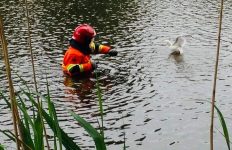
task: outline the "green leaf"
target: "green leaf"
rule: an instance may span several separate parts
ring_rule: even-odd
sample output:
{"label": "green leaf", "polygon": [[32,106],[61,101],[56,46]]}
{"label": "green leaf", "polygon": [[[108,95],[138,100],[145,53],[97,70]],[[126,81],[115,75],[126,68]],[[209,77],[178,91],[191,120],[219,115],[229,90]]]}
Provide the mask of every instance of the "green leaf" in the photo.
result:
{"label": "green leaf", "polygon": [[218,107],[214,105],[215,109],[216,108],[219,118],[221,125],[223,129],[224,136],[227,144],[228,149],[230,150],[230,144],[229,133],[228,132],[226,123],[223,116],[221,112],[218,108]]}
{"label": "green leaf", "polygon": [[55,108],[54,104],[50,101],[50,103],[49,104],[53,114],[54,119],[53,117],[55,123],[55,127],[57,132],[57,136],[59,140],[60,150],[62,150],[62,143],[61,145],[62,141],[61,134],[58,120]]}
{"label": "green leaf", "polygon": [[94,128],[86,121],[78,115],[71,111],[70,112],[71,114],[79,123],[88,133],[93,139],[95,143],[96,147],[97,150],[106,150],[106,145],[105,145],[103,136],[99,133],[98,133],[96,129]]}
{"label": "green leaf", "polygon": [[[21,103],[21,105],[22,109],[27,110],[26,106],[24,102],[20,96],[18,96]],[[29,126],[29,122],[27,118],[28,117],[23,117],[24,119],[25,125],[27,129],[31,129],[30,128]],[[29,131],[30,136],[31,135],[30,132],[30,130]],[[18,106],[18,103],[17,104]]]}
{"label": "green leaf", "polygon": [[[59,129],[61,138],[60,141],[62,141],[62,143],[67,150],[80,150],[79,146],[77,146],[75,142],[73,142],[72,138],[70,138],[59,126],[58,129]],[[52,128],[55,126],[55,123],[49,115],[43,110],[42,109],[42,114],[44,118],[48,124],[55,134],[57,137],[57,132],[56,128]]]}
{"label": "green leaf", "polygon": [[30,90],[28,86],[26,81],[21,77],[17,74],[16,74],[18,78],[22,81],[24,86],[26,86],[26,90],[30,92]]}
{"label": "green leaf", "polygon": [[[15,141],[16,137],[11,131],[7,130],[6,131],[0,130],[0,132],[2,132],[4,134],[13,141],[16,142],[16,139]],[[32,150],[31,147],[30,147],[27,145],[17,137],[17,138],[23,145],[25,149],[26,150]]]}
{"label": "green leaf", "polygon": [[[60,131],[61,139],[59,140],[61,140],[63,145],[66,149],[67,150],[81,150],[77,144],[76,146],[76,144],[73,140],[73,139],[68,136],[59,126],[58,128]],[[43,117],[46,121],[49,126],[52,130],[57,137],[57,131],[55,127],[54,129],[55,123],[55,121],[47,114],[45,110],[41,109],[41,112]],[[30,98],[29,98],[30,100],[38,110],[39,106],[34,99]],[[44,100],[44,97],[39,94],[37,94],[43,98]],[[29,95],[27,96],[31,97]],[[26,93],[28,94],[30,93]]]}
{"label": "green leaf", "polygon": [[14,137],[15,137],[13,133],[11,131],[7,130],[6,131],[0,130],[0,132],[1,132],[7,136],[10,140],[16,142]]}
{"label": "green leaf", "polygon": [[[48,95],[46,99],[48,103],[48,105],[49,113],[52,118],[55,122],[55,124],[54,128],[55,128],[57,132],[57,136],[59,141],[60,150],[62,150],[62,139],[61,134],[59,128],[59,124],[56,112],[55,107],[52,101],[51,102],[50,93],[48,82],[47,80],[47,95]],[[56,141],[56,137],[54,135],[54,149],[57,149]]]}
{"label": "green leaf", "polygon": [[[20,109],[22,112],[25,119],[24,120],[29,123],[33,130],[34,136],[34,140],[35,150],[43,150],[40,147],[44,145],[41,145],[41,141],[40,137],[41,138],[40,134],[41,134],[40,132],[42,131],[38,130],[37,130],[39,122],[38,124],[38,121],[35,120],[35,122],[33,122],[29,114],[28,113],[26,108],[25,105],[21,99],[22,105],[17,104]],[[29,98],[29,99],[33,99],[30,94],[26,96],[30,97]],[[25,93],[27,92],[23,91],[24,94],[27,94]]]}
{"label": "green leaf", "polygon": [[4,95],[1,90],[0,92],[0,96],[2,96],[6,103],[9,109],[10,108],[11,110],[11,105],[9,101]]}
{"label": "green leaf", "polygon": [[44,149],[43,136],[43,123],[42,125],[43,121],[42,123],[41,118],[39,114],[39,112],[35,121],[35,128],[37,132],[38,133],[34,135],[36,136],[35,139],[37,139],[36,148],[38,150],[43,150]]}
{"label": "green leaf", "polygon": [[[22,121],[20,119],[20,126],[22,137],[23,144],[24,143],[29,147],[34,150],[35,148],[33,141],[31,137],[30,129],[25,127]],[[24,148],[27,150],[29,148]]]}
{"label": "green leaf", "polygon": [[4,150],[3,144],[2,146],[0,143],[0,150]]}
{"label": "green leaf", "polygon": [[[25,109],[24,105],[21,105],[17,104],[21,111],[22,111],[24,119],[26,123],[27,124],[27,122],[30,124],[33,129],[33,130],[36,134],[36,130],[33,122],[31,119],[31,118],[28,113],[26,107]],[[27,129],[29,126],[27,125]]]}

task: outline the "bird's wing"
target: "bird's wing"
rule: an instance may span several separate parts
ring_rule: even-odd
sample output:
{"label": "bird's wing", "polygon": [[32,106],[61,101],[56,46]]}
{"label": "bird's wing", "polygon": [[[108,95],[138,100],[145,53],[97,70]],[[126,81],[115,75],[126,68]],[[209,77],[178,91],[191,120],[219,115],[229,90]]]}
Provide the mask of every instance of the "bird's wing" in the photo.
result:
{"label": "bird's wing", "polygon": [[177,37],[173,45],[174,46],[178,47],[182,47],[185,43],[186,39],[185,41],[184,37],[180,36],[178,37]]}
{"label": "bird's wing", "polygon": [[169,47],[173,44],[168,40],[164,40],[164,43],[165,41],[168,47],[169,45]]}

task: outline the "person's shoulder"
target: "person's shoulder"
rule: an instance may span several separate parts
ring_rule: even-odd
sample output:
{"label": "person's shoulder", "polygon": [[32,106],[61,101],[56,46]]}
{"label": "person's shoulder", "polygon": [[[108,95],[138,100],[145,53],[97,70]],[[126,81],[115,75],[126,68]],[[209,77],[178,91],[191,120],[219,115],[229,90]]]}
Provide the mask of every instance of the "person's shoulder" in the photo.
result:
{"label": "person's shoulder", "polygon": [[68,49],[68,50],[70,54],[79,55],[83,55],[80,50],[74,48],[70,46]]}
{"label": "person's shoulder", "polygon": [[69,46],[68,51],[73,52],[71,51],[76,51],[78,49],[76,49],[71,46]]}

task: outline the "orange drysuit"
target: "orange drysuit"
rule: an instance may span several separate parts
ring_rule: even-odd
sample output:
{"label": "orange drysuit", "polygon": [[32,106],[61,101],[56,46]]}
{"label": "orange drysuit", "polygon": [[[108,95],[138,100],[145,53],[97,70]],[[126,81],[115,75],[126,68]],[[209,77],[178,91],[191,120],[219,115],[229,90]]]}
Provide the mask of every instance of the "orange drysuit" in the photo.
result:
{"label": "orange drysuit", "polygon": [[90,75],[94,68],[93,67],[93,63],[92,65],[90,54],[107,54],[110,50],[111,48],[107,46],[103,45],[96,44],[93,42],[91,42],[90,46],[86,47],[83,47],[74,40],[72,38],[70,41],[70,45],[64,56],[63,61],[62,67],[64,72],[69,75],[73,77],[85,77]]}

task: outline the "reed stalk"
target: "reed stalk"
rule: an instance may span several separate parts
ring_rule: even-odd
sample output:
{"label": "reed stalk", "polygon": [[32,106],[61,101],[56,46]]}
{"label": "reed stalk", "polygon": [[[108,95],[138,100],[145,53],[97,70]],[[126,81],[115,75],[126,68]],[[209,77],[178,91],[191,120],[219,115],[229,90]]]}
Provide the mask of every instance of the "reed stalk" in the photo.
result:
{"label": "reed stalk", "polygon": [[16,144],[17,145],[17,149],[20,150],[20,142],[18,138],[19,136],[19,130],[20,128],[18,122],[19,124],[19,114],[18,112],[16,98],[14,90],[13,82],[11,76],[11,71],[9,59],[8,53],[7,44],[4,33],[3,25],[3,21],[1,15],[0,17],[0,35],[1,43],[4,55],[4,60],[6,68],[6,72],[8,80],[9,85],[10,99],[12,111],[13,124],[14,128]]}
{"label": "reed stalk", "polygon": [[[30,27],[29,18],[29,14],[27,0],[25,0],[26,10],[27,25],[28,29],[27,27],[28,35],[28,40],[30,53],[32,66],[33,77],[35,89],[35,90],[38,94],[37,79],[36,81],[35,69],[34,60],[32,48],[31,40]],[[39,98],[37,95],[37,102],[39,102]]]}
{"label": "reed stalk", "polygon": [[97,91],[99,106],[100,115],[101,119],[101,123],[100,132],[104,139],[104,124],[103,109],[103,103],[101,91],[99,83],[97,73],[96,75],[97,83],[96,87],[97,85]]}
{"label": "reed stalk", "polygon": [[[125,127],[123,130],[123,150],[126,150],[126,136]],[[123,124],[124,125],[125,125],[123,116],[122,114]]]}
{"label": "reed stalk", "polygon": [[[29,18],[29,13],[27,0],[25,0],[26,10],[27,26],[29,28],[27,28],[29,39],[28,37],[29,42],[30,54],[31,58],[32,68],[34,83],[36,93],[38,93],[37,80],[36,81],[35,69],[34,60],[31,41],[30,27]],[[42,125],[43,125],[43,129],[45,136],[45,138],[48,149],[50,149],[50,148],[47,136],[46,130],[44,124],[43,118],[41,112],[41,105],[39,100],[39,96],[37,94],[37,102],[39,105],[39,110],[38,110],[41,117]]]}
{"label": "reed stalk", "polygon": [[221,40],[222,21],[223,13],[223,6],[224,0],[221,0],[221,4],[219,20],[218,37],[217,44],[217,48],[216,59],[214,75],[213,89],[212,93],[211,110],[211,117],[210,134],[210,150],[213,150],[214,149],[213,138],[214,119],[214,115],[215,101],[216,92],[217,76],[219,60],[219,56]]}

